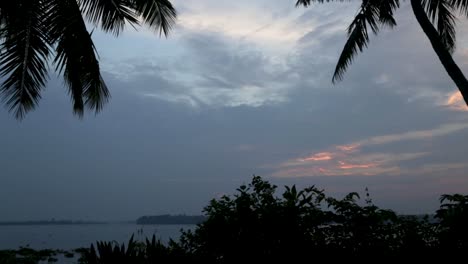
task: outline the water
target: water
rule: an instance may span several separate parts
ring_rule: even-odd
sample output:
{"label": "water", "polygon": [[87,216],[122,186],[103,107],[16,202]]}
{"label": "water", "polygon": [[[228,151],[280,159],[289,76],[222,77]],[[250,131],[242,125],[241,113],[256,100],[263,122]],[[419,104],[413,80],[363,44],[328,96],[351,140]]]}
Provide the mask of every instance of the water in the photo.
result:
{"label": "water", "polygon": [[[93,224],[91,225],[51,225],[9,226],[0,226],[0,250],[5,249],[17,249],[21,246],[28,246],[35,249],[60,249],[69,250],[81,247],[88,247],[97,241],[116,241],[120,243],[127,243],[133,233],[135,238],[142,241],[146,237],[151,238],[153,234],[164,242],[168,242],[170,238],[177,240],[180,236],[180,229],[188,230],[196,227],[193,225],[147,225],[143,226],[134,224]],[[140,229],[142,233],[138,232]]]}

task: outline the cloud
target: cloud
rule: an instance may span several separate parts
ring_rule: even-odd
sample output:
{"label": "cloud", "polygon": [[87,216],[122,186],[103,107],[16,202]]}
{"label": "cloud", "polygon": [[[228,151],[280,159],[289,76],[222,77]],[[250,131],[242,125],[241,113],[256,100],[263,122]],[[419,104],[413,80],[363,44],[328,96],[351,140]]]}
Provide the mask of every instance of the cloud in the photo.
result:
{"label": "cloud", "polygon": [[164,92],[158,93],[152,93],[144,92],[140,94],[144,97],[151,98],[156,98],[165,101],[173,103],[177,103],[191,106],[192,107],[197,107],[200,105],[199,104],[195,99],[188,95],[182,94],[177,94]]}
{"label": "cloud", "polygon": [[[190,59],[178,57],[176,62],[169,64],[163,64],[151,59],[145,59],[136,61],[120,62],[121,68],[126,69],[124,73],[113,71],[121,80],[147,83],[143,90],[137,91],[145,97],[195,107],[207,107],[211,108],[244,106],[251,107],[258,107],[283,103],[288,101],[291,91],[296,88],[293,83],[297,82],[298,76],[292,72],[288,71],[287,66],[266,55],[247,46],[240,49],[234,46],[226,39],[211,33],[189,33],[181,39],[184,48],[190,55]],[[158,84],[162,82],[165,84],[153,87],[152,83]]]}
{"label": "cloud", "polygon": [[219,88],[216,89],[210,88],[197,87],[184,91],[184,94],[180,94],[168,92],[149,92],[141,94],[146,97],[155,98],[174,103],[178,103],[198,108],[202,106],[221,107],[237,107],[241,106],[258,107],[265,105],[274,104],[284,102],[287,98],[285,92],[280,89],[246,85],[237,89]]}
{"label": "cloud", "polygon": [[402,170],[399,165],[400,162],[409,161],[427,156],[430,153],[370,153],[366,154],[361,153],[352,155],[336,152],[338,153],[334,153],[335,158],[327,160],[319,161],[301,160],[296,163],[288,162],[281,164],[278,168],[272,175],[274,177],[305,177],[328,176],[355,176],[359,175],[364,176],[387,175],[400,175]]}
{"label": "cloud", "polygon": [[376,145],[387,144],[396,142],[400,141],[415,140],[428,140],[432,139],[436,137],[444,136],[458,131],[468,129],[468,123],[464,122],[462,123],[454,123],[444,124],[438,127],[433,129],[425,130],[411,131],[402,133],[379,136],[374,137],[353,143],[361,146],[370,145]]}
{"label": "cloud", "polygon": [[218,33],[230,38],[241,39],[254,44],[258,45],[271,51],[284,52],[286,48],[290,48],[294,46],[296,42],[306,33],[308,29],[295,26],[292,19],[288,20],[284,19],[276,20],[270,16],[251,10],[248,13],[243,10],[234,10],[227,16],[224,14],[212,14],[200,13],[182,14],[179,19],[180,25],[183,29],[190,31],[205,31]]}
{"label": "cloud", "polygon": [[320,152],[322,153],[317,153],[307,157],[303,158],[302,157],[299,161],[301,162],[312,161],[322,161],[329,160],[333,159],[333,154],[329,152]]}
{"label": "cloud", "polygon": [[234,107],[246,105],[244,106],[258,107],[267,104],[271,104],[283,102],[287,99],[283,91],[279,88],[263,87],[251,85],[247,85],[234,89],[219,88],[215,90],[198,87],[193,90],[193,96],[206,105]]}
{"label": "cloud", "polygon": [[447,98],[445,103],[444,103],[440,105],[445,106],[451,110],[464,112],[468,111],[468,107],[461,94],[459,91],[455,91],[453,92],[448,94],[447,97],[449,98]]}
{"label": "cloud", "polygon": [[[283,104],[290,101],[296,91],[330,89],[332,70],[346,38],[345,28],[351,21],[357,7],[357,3],[342,3],[318,5],[305,9],[280,1],[259,1],[254,4],[248,1],[238,1],[227,4],[211,0],[198,2],[174,2],[180,9],[179,25],[171,42],[174,49],[171,59],[144,57],[136,64],[143,67],[119,65],[119,71],[115,66],[110,69],[129,80],[145,72],[150,80],[152,74],[162,76],[170,84],[165,88],[145,89],[144,95],[159,100],[196,107],[236,107],[240,106],[257,107]],[[354,93],[361,92],[363,80],[372,80],[368,85],[390,90],[410,103],[424,103],[438,106],[445,110],[456,110],[461,108],[447,105],[447,93],[451,90],[445,89],[447,76],[439,69],[427,68],[438,62],[429,46],[415,51],[411,48],[415,42],[424,42],[423,34],[415,34],[415,27],[407,27],[405,23],[415,23],[410,13],[403,8],[398,14],[399,27],[394,30],[383,30],[380,35],[371,39],[371,46],[356,59],[339,88]],[[310,101],[317,105],[323,103],[309,95]],[[413,78],[422,74],[435,78]]]}
{"label": "cloud", "polygon": [[[407,161],[419,159],[430,155],[430,152],[416,152],[412,153],[408,152],[390,153],[370,151],[365,149],[378,146],[383,150],[385,145],[408,141],[419,141],[432,140],[460,131],[468,129],[468,124],[464,123],[448,123],[432,129],[412,131],[401,133],[377,136],[343,145],[336,145],[324,151],[311,154],[304,157],[295,158],[281,163],[277,166],[272,165],[277,169],[272,174],[273,177],[302,177],[325,176],[367,175],[398,175],[405,173],[425,172],[425,168],[414,169],[410,170],[401,168],[401,163]],[[437,169],[450,169],[449,164],[445,167],[439,165]]]}
{"label": "cloud", "polygon": [[[220,6],[218,1],[209,0],[204,2],[190,3],[185,2],[180,4],[183,8],[180,13],[178,21],[178,25],[182,32],[209,32],[218,34],[228,38],[247,42],[260,47],[270,53],[273,52],[277,55],[287,53],[289,49],[293,48],[296,42],[310,29],[305,27],[298,27],[296,21],[306,10],[294,8],[293,4],[282,3],[279,1],[265,1],[261,0],[254,3],[250,1],[237,1],[230,3],[224,3]],[[268,8],[268,12],[264,11]]]}
{"label": "cloud", "polygon": [[[173,43],[172,60],[168,62],[167,56],[163,61],[158,57],[147,56],[127,62],[107,63],[106,69],[129,81],[140,78],[163,78],[168,84],[164,87],[159,86],[152,90],[147,87],[140,94],[149,98],[196,107],[236,107],[241,106],[256,107],[281,104],[289,101],[294,90],[304,88],[299,84],[300,78],[316,76],[310,72],[303,74],[294,70],[297,66],[293,59],[297,54],[298,50],[311,48],[305,46],[303,38],[311,32],[321,35],[316,41],[321,42],[323,38],[333,37],[337,34],[344,36],[342,21],[350,16],[351,12],[337,20],[336,11],[326,5],[317,5],[313,9],[295,8],[293,4],[282,1],[269,1],[261,0],[254,3],[243,0],[221,5],[218,1],[206,0],[194,2],[173,2],[179,10],[178,25],[170,42]],[[159,44],[164,52],[168,51],[163,44]],[[343,4],[339,6],[350,6],[350,4]],[[335,27],[335,31],[329,30]]]}

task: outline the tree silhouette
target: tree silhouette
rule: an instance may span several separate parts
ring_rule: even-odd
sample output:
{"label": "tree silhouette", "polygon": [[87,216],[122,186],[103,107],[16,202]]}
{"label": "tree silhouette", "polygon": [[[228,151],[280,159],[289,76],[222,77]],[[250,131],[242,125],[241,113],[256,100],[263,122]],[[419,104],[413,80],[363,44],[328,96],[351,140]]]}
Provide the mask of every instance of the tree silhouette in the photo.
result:
{"label": "tree silhouette", "polygon": [[440,221],[440,240],[444,249],[450,251],[459,250],[466,251],[468,248],[468,195],[464,195],[458,194],[450,195],[442,195],[440,200],[441,204],[440,209],[436,211],[436,216]]}
{"label": "tree silhouette", "polygon": [[[455,49],[456,37],[456,33],[455,29],[456,23],[455,14],[459,13],[463,16],[468,16],[468,0],[410,0],[413,12],[419,24],[428,38],[441,63],[458,88],[468,106],[468,81],[458,66],[452,58],[452,54]],[[392,28],[397,25],[394,15],[394,11],[400,7],[400,0],[362,0],[359,10],[357,14],[347,29],[348,37],[337,63],[332,79],[333,83],[342,80],[344,74],[358,52],[362,52],[367,46],[369,42],[369,28],[372,33],[377,34],[382,26],[387,26]],[[296,6],[301,6],[308,7],[314,2],[320,3],[329,2],[335,0],[297,0]]]}
{"label": "tree silhouette", "polygon": [[[398,215],[393,211],[379,208],[372,200],[367,189],[364,201],[360,200],[360,195],[355,192],[349,193],[341,199],[333,198],[314,186],[299,189],[294,186],[285,186],[281,195],[276,186],[258,176],[254,176],[251,182],[240,186],[233,195],[227,195],[213,200],[205,208],[206,220],[190,230],[183,231],[178,241],[170,240],[167,244],[153,237],[144,241],[134,240],[132,236],[126,245],[115,242],[98,241],[90,247],[77,249],[72,251],[81,255],[78,263],[99,264],[207,263],[227,264],[247,262],[252,263],[291,263],[324,259],[331,261],[344,259],[350,262],[374,259],[382,259],[401,262],[408,259],[428,260],[439,259],[456,262],[466,255],[468,247],[468,196],[459,194],[442,195],[440,208],[435,215],[435,219],[429,220],[429,216],[413,215]],[[59,251],[37,251],[26,247],[18,250],[0,250],[0,263],[36,263],[47,260],[60,254],[70,255],[71,252]]]}
{"label": "tree silhouette", "polygon": [[101,75],[97,53],[91,37],[91,33],[87,30],[85,19],[94,26],[117,36],[127,25],[136,26],[145,25],[159,33],[167,36],[176,19],[176,12],[169,0],[19,0],[9,1],[1,0],[0,5],[0,76],[3,80],[0,89],[0,95],[6,104],[19,120],[28,112],[36,107],[41,96],[41,92],[46,84],[49,61],[53,62],[55,69],[63,75],[73,103],[73,112],[79,116],[83,115],[85,108],[99,112],[111,96]]}

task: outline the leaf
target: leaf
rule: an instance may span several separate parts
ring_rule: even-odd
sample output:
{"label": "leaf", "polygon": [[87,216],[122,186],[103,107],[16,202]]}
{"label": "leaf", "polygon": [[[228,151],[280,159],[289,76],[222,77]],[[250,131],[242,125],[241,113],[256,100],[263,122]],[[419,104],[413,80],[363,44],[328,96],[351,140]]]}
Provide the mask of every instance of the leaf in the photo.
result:
{"label": "leaf", "polygon": [[133,3],[129,0],[77,0],[86,18],[92,23],[101,27],[104,31],[113,33],[117,35],[122,31],[127,23],[134,25],[138,25],[138,16],[133,8]]}
{"label": "leaf", "polygon": [[468,16],[468,0],[448,0],[449,3],[451,7],[455,8],[460,12],[466,16]]}
{"label": "leaf", "polygon": [[15,5],[10,4],[8,9],[5,8],[6,5],[2,5],[1,14],[3,22],[0,29],[3,40],[0,45],[0,77],[4,77],[5,79],[0,88],[0,94],[2,98],[11,111],[15,113],[16,118],[22,119],[26,113],[34,108],[41,97],[40,94],[45,85],[47,77],[47,61],[50,53],[49,44],[49,39],[47,33],[47,26],[44,20],[46,14],[49,7],[47,2],[23,0],[17,0]]}
{"label": "leaf", "polygon": [[[362,52],[367,46],[369,42],[369,38],[368,27],[370,27],[373,33],[377,34],[379,30],[379,25],[382,25],[392,27],[396,26],[396,21],[394,17],[394,12],[400,5],[400,0],[363,0],[358,13],[348,28],[348,38],[340,56],[333,75],[332,82],[334,83],[342,79],[347,69],[351,64],[354,58],[358,52]],[[314,2],[319,3],[330,2],[334,0],[298,0],[296,3],[296,7],[301,5],[305,7],[309,6]]]}
{"label": "leaf", "polygon": [[394,11],[398,8],[399,8],[400,4],[399,0],[381,0],[378,4],[379,16],[379,20],[382,25],[384,25],[388,26],[392,28],[397,25],[394,16]]}
{"label": "leaf", "polygon": [[65,82],[69,89],[74,104],[73,107],[74,113],[79,116],[83,115],[85,106],[89,109],[98,112],[102,109],[103,105],[107,102],[110,96],[109,92],[102,78],[93,42],[90,35],[87,30],[81,15],[78,4],[73,0],[53,0],[55,5],[50,18],[51,31],[54,42],[56,42],[56,56],[54,60],[58,71],[63,72]]}
{"label": "leaf", "polygon": [[339,58],[333,75],[332,82],[334,83],[337,81],[342,79],[344,74],[358,52],[362,52],[367,46],[369,41],[368,26],[369,26],[374,34],[377,34],[379,29],[378,27],[380,11],[379,8],[380,4],[380,0],[369,0],[363,2],[358,13],[348,28],[348,39]]}
{"label": "leaf", "polygon": [[[327,2],[338,1],[342,2],[346,0],[343,0],[297,0],[296,4],[296,8],[297,7],[301,5],[305,7],[307,7],[311,5],[313,1],[314,2],[322,3]],[[347,1],[351,1],[349,0],[347,0]]]}
{"label": "leaf", "polygon": [[456,19],[453,13],[455,11],[454,6],[449,2],[452,0],[423,0],[423,5],[432,23],[436,25],[437,30],[440,36],[442,42],[448,51],[452,54],[455,49],[456,39],[456,29],[455,31]]}
{"label": "leaf", "polygon": [[177,13],[175,9],[169,0],[133,0],[135,9],[138,15],[141,16],[145,24],[156,31],[159,31],[160,36],[163,34],[167,37],[170,31],[174,25],[176,21]]}

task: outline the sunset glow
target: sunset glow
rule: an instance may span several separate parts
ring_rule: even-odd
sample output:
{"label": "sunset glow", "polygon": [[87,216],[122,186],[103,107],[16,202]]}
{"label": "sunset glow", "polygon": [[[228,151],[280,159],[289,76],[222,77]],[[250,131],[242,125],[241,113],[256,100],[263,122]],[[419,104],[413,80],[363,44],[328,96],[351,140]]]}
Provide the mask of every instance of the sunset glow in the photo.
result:
{"label": "sunset glow", "polygon": [[[468,129],[468,124],[464,123],[447,123],[431,129],[421,130],[405,131],[400,133],[377,135],[345,144],[341,145],[333,145],[321,151],[302,158],[294,158],[283,162],[278,165],[271,165],[278,170],[271,174],[275,177],[303,177],[326,176],[344,176],[361,175],[372,176],[385,174],[388,175],[399,175],[402,173],[413,174],[417,172],[413,169],[404,171],[401,167],[401,163],[422,158],[431,154],[431,152],[402,152],[398,153],[388,152],[375,152],[367,150],[379,145],[388,145],[394,143],[405,141],[429,141],[461,130]],[[451,98],[450,103],[456,102],[461,95],[454,94]]]}
{"label": "sunset glow", "polygon": [[355,144],[344,145],[336,146],[337,149],[342,151],[351,152],[358,150],[358,147],[361,145],[358,143],[353,143]]}
{"label": "sunset glow", "polygon": [[346,163],[342,161],[339,161],[339,168],[342,169],[348,169],[365,168],[372,168],[377,166],[377,164],[376,163],[362,164],[352,164]]}
{"label": "sunset glow", "polygon": [[456,91],[448,95],[448,98],[445,105],[446,106],[450,109],[456,111],[468,111],[468,107],[465,102],[460,92],[458,91]]}
{"label": "sunset glow", "polygon": [[332,153],[328,152],[321,152],[305,158],[299,159],[299,160],[303,162],[310,161],[323,161],[330,160],[333,158]]}

